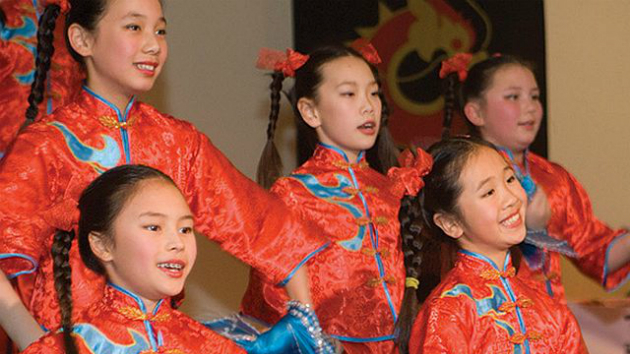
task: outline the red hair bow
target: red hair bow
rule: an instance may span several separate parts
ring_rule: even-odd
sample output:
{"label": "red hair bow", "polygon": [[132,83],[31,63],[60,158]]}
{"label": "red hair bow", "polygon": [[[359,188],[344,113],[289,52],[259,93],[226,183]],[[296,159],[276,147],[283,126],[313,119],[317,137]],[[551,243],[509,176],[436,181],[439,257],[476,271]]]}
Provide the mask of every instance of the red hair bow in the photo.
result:
{"label": "red hair bow", "polygon": [[439,77],[443,79],[447,76],[452,73],[457,73],[459,78],[460,82],[462,82],[466,79],[468,67],[472,59],[472,54],[468,53],[457,53],[452,57],[442,61],[442,65],[439,73]]}
{"label": "red hair bow", "polygon": [[281,71],[285,77],[295,77],[295,71],[304,65],[310,57],[300,53],[291,49],[287,49],[286,53],[268,48],[262,48],[259,53],[258,59],[256,65],[257,68],[277,71]]}
{"label": "red hair bow", "polygon": [[40,0],[40,7],[41,5],[43,9],[51,5],[57,5],[60,7],[62,15],[63,14],[67,14],[71,8],[69,0]]}
{"label": "red hair bow", "polygon": [[358,52],[363,56],[365,60],[374,65],[379,65],[382,61],[376,49],[370,42],[363,38],[358,38],[351,44],[351,48],[352,48]]}
{"label": "red hair bow", "polygon": [[430,172],[433,162],[432,156],[421,149],[417,148],[415,157],[411,151],[407,149],[401,153],[398,159],[401,167],[397,167],[391,168],[388,172],[388,176],[393,182],[393,193],[401,197],[405,195],[415,196],[425,184],[422,178]]}

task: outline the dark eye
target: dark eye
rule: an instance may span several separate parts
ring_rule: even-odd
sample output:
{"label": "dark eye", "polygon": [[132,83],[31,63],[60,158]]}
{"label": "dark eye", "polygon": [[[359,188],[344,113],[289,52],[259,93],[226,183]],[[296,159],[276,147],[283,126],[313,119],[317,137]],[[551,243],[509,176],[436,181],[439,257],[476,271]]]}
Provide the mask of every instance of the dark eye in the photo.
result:
{"label": "dark eye", "polygon": [[148,225],[144,227],[145,229],[149,231],[156,232],[160,230],[160,227],[156,225]]}
{"label": "dark eye", "polygon": [[133,31],[137,31],[141,30],[141,27],[138,25],[134,24],[130,24],[126,26],[126,28]]}
{"label": "dark eye", "polygon": [[340,95],[347,97],[353,97],[355,95],[354,92],[344,92]]}
{"label": "dark eye", "polygon": [[519,96],[518,94],[510,94],[506,96],[506,99],[514,101],[514,100],[518,100]]}
{"label": "dark eye", "polygon": [[509,177],[508,178],[506,182],[509,184],[510,184],[516,181],[517,180],[515,176],[513,175],[512,175]]}
{"label": "dark eye", "polygon": [[538,101],[540,100],[540,96],[539,94],[535,94],[531,96],[532,100]]}
{"label": "dark eye", "polygon": [[184,227],[180,229],[180,233],[185,234],[189,234],[193,232],[193,228],[191,227]]}
{"label": "dark eye", "polygon": [[485,198],[491,196],[495,194],[495,190],[494,189],[490,189],[490,190],[483,194],[482,197],[483,198]]}
{"label": "dark eye", "polygon": [[167,33],[166,29],[161,29],[157,31],[156,30],[156,34],[160,35],[161,36],[165,36]]}

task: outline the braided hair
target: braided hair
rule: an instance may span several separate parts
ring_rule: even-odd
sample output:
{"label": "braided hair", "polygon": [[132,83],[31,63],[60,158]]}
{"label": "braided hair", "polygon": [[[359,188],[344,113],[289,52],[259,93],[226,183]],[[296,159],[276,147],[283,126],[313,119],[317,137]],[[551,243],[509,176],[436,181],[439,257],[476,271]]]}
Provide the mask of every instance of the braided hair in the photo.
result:
{"label": "braided hair", "polygon": [[[107,171],[94,180],[82,193],[78,205],[80,216],[78,226],[78,238],[79,250],[83,263],[90,269],[99,274],[105,275],[105,270],[99,258],[93,253],[89,239],[90,233],[97,233],[105,238],[104,242],[113,244],[113,225],[116,218],[126,204],[138,189],[141,182],[153,179],[159,179],[175,185],[171,178],[163,173],[153,168],[140,165],[122,165]],[[72,334],[72,303],[70,255],[70,251],[75,235],[74,231],[57,230],[55,234],[52,249],[54,284],[60,306],[65,351],[70,354],[78,353]]]}

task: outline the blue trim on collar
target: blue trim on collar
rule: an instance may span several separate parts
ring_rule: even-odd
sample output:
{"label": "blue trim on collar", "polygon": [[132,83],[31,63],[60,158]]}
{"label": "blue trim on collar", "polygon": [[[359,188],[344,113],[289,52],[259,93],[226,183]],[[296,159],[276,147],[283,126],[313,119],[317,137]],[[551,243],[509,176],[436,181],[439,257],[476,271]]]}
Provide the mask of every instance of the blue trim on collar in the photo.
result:
{"label": "blue trim on collar", "polygon": [[38,267],[38,262],[33,258],[29,256],[24,254],[14,253],[7,253],[3,254],[0,254],[0,260],[12,258],[20,258],[24,259],[28,261],[32,264],[32,268],[28,270],[21,271],[11,274],[5,274],[8,279],[12,279],[17,277],[21,275],[34,273]]}
{"label": "blue trim on collar", "polygon": [[125,109],[125,115],[123,116],[119,109],[112,103],[85,85],[83,85],[82,88],[91,95],[101,101],[115,111],[120,121],[122,122],[126,121],[126,116],[135,101],[136,96],[132,96]]}
{"label": "blue trim on collar", "polygon": [[[495,270],[500,271],[498,265],[492,260],[486,256],[478,253],[463,249],[461,249],[457,252],[459,252],[484,261],[490,264]],[[505,258],[504,263],[503,271],[506,271],[510,258],[510,252],[508,251]]]}
{"label": "blue trim on collar", "polygon": [[[345,161],[350,163],[346,153],[338,147],[320,142],[318,144],[325,148],[335,151],[343,157]],[[353,163],[359,162],[363,157],[365,151],[361,151],[357,156],[357,160]]]}
{"label": "blue trim on collar", "polygon": [[[120,286],[110,282],[108,282],[108,285],[128,296],[134,299],[137,303],[143,313],[147,314],[147,310],[145,305],[142,300],[139,296],[124,288]],[[161,304],[162,304],[164,299],[160,299],[156,304],[154,311],[153,310],[152,315],[155,315],[159,309]]]}

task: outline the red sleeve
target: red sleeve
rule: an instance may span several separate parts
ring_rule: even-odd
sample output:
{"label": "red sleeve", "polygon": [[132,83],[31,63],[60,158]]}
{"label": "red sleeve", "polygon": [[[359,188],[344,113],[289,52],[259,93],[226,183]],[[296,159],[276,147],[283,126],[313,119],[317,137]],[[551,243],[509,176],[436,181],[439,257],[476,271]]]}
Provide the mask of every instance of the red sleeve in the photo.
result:
{"label": "red sleeve", "polygon": [[[550,235],[559,234],[560,238],[568,240],[569,243],[578,254],[578,259],[571,259],[582,271],[591,277],[600,281],[606,289],[611,290],[623,284],[628,278],[630,271],[630,263],[613,272],[609,272],[606,266],[608,259],[608,251],[618,237],[622,236],[628,231],[624,230],[614,230],[595,217],[590,200],[585,190],[571,174],[558,165],[554,165],[556,172],[553,177],[557,181],[552,188],[558,188],[560,193],[554,195],[550,201],[553,215],[549,227]],[[550,191],[546,191],[549,196]]]}
{"label": "red sleeve", "polygon": [[204,134],[197,134],[197,141],[190,143],[197,144],[196,155],[192,157],[192,166],[184,193],[191,196],[190,205],[197,217],[198,230],[220,244],[223,249],[255,268],[275,283],[284,283],[303,262],[325,245],[326,241],[318,237],[285,206],[280,199],[264,190],[239,172],[208,139]]}
{"label": "red sleeve", "polygon": [[416,319],[412,330],[410,342],[410,354],[430,354],[445,353],[462,354],[469,353],[472,324],[463,322],[468,316],[462,315],[464,305],[455,298],[433,298],[421,311]]}
{"label": "red sleeve", "polygon": [[560,333],[563,334],[558,337],[563,341],[561,346],[566,354],[588,354],[587,348],[582,336],[580,328],[576,319],[572,313],[566,305],[559,305],[559,308],[562,313],[563,323],[563,327]]}
{"label": "red sleeve", "polygon": [[20,352],[22,354],[61,354],[65,353],[65,348],[64,348],[62,335],[58,333],[53,334],[49,333],[42,337],[38,340],[27,347],[24,351]]}
{"label": "red sleeve", "polygon": [[52,163],[46,159],[47,155],[57,156],[60,152],[54,147],[54,143],[48,137],[32,132],[28,132],[19,136],[0,163],[0,227],[0,268],[10,278],[23,274],[33,272],[36,268],[43,252],[47,251],[43,245],[48,245],[47,238],[53,233],[53,228],[45,223],[42,215],[52,205],[51,198],[58,181],[58,160]]}

